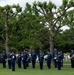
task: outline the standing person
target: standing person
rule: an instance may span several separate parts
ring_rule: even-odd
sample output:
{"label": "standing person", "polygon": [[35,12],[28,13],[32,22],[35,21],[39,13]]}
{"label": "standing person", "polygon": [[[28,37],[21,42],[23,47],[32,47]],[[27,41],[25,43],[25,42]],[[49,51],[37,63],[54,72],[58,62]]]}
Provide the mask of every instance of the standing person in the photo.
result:
{"label": "standing person", "polygon": [[18,68],[21,68],[21,59],[22,61],[21,53],[19,53],[17,57],[17,60]]}
{"label": "standing person", "polygon": [[71,50],[70,54],[71,64],[71,68],[74,68],[74,50]]}
{"label": "standing person", "polygon": [[39,59],[40,69],[43,70],[43,66],[44,56],[44,52],[43,54],[42,50],[40,50],[39,54],[38,58],[39,56]]}
{"label": "standing person", "polygon": [[29,57],[30,59],[29,55],[30,51],[30,48],[31,47],[27,46],[26,45],[25,50],[27,54],[27,57],[26,66],[29,67]]}
{"label": "standing person", "polygon": [[11,68],[11,57],[12,57],[10,52],[8,52],[8,57],[7,55],[8,61],[8,66],[10,70]]}
{"label": "standing person", "polygon": [[37,55],[34,49],[31,54],[32,64],[32,68],[35,68],[36,61]]}
{"label": "standing person", "polygon": [[3,61],[3,68],[6,68],[6,63],[7,55],[5,51],[3,51],[1,55],[3,55],[1,57]]}
{"label": "standing person", "polygon": [[16,55],[15,56],[14,52],[12,52],[11,63],[12,72],[13,71],[15,71],[15,67]]}
{"label": "standing person", "polygon": [[63,63],[64,55],[62,51],[61,50],[62,59],[61,63],[61,67],[63,67]]}
{"label": "standing person", "polygon": [[27,69],[27,59],[28,57],[27,52],[28,51],[24,50],[22,60],[23,58],[23,65],[24,69]]}
{"label": "standing person", "polygon": [[26,64],[28,68],[29,66],[29,51],[26,51],[27,55],[27,59]]}
{"label": "standing person", "polygon": [[61,70],[61,65],[62,59],[62,55],[60,51],[58,51],[57,60],[57,66],[58,70]]}
{"label": "standing person", "polygon": [[47,50],[47,66],[49,70],[51,67],[51,65],[52,55],[49,50],[48,52]]}
{"label": "standing person", "polygon": [[56,62],[57,56],[57,49],[55,48],[52,54],[53,57],[54,67],[57,68],[57,60]]}

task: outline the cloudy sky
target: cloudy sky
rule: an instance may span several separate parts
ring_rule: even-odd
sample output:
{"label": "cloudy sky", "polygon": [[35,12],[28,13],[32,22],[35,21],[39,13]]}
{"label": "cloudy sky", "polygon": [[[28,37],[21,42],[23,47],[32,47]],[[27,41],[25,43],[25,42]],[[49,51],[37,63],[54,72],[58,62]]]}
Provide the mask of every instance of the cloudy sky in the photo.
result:
{"label": "cloudy sky", "polygon": [[[14,4],[18,4],[18,3],[23,7],[24,7],[26,2],[29,2],[30,4],[34,2],[35,1],[42,1],[40,2],[47,1],[48,3],[49,0],[0,0],[0,6],[3,6],[7,4],[11,5]],[[50,0],[57,5],[57,6],[61,5],[62,0]]]}

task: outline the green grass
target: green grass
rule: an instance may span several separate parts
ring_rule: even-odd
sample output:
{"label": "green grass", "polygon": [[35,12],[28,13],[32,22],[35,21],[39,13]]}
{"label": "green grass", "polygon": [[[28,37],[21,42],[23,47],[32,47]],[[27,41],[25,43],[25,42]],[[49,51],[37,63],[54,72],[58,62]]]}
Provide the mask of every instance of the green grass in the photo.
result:
{"label": "green grass", "polygon": [[32,69],[31,63],[30,66],[26,69],[27,70],[23,69],[23,67],[20,69],[19,70],[16,64],[16,68],[15,72],[11,72],[13,71],[10,69],[9,70],[7,66],[7,68],[3,68],[1,63],[0,66],[0,75],[74,75],[74,69],[71,68],[70,65],[64,65],[64,66],[61,70],[57,70],[57,68],[54,68],[52,65],[51,69],[48,69],[45,62],[44,67],[44,69],[42,70],[39,69],[39,65],[38,62],[35,69]]}

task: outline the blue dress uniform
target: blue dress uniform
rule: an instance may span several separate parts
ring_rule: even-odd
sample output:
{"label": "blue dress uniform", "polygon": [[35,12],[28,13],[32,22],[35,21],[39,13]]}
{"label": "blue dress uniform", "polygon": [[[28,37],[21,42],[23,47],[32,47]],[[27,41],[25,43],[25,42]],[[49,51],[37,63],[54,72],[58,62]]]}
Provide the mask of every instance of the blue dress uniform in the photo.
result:
{"label": "blue dress uniform", "polygon": [[61,70],[61,65],[62,59],[62,55],[59,51],[57,57],[57,66],[58,70]]}
{"label": "blue dress uniform", "polygon": [[27,69],[27,60],[28,56],[26,51],[25,53],[24,51],[22,59],[23,61],[23,65],[24,69]]}
{"label": "blue dress uniform", "polygon": [[49,70],[51,68],[51,64],[52,56],[50,52],[48,52],[47,55],[47,64]]}
{"label": "blue dress uniform", "polygon": [[[71,59],[71,68],[74,68],[74,57],[72,58]],[[70,54],[70,56],[71,58],[74,54],[74,50],[72,50]]]}
{"label": "blue dress uniform", "polygon": [[6,68],[6,63],[7,55],[5,51],[3,51],[2,54],[3,66],[3,68]]}
{"label": "blue dress uniform", "polygon": [[63,63],[64,55],[62,51],[61,50],[62,59],[61,63],[61,67],[63,67]]}
{"label": "blue dress uniform", "polygon": [[16,56],[13,52],[12,54],[11,61],[11,65],[12,71],[15,71],[15,66]]}
{"label": "blue dress uniform", "polygon": [[8,66],[10,70],[11,68],[11,56],[12,58],[11,53],[9,53],[7,57],[8,59]]}
{"label": "blue dress uniform", "polygon": [[18,69],[19,68],[21,68],[21,62],[22,58],[20,53],[17,58]]}
{"label": "blue dress uniform", "polygon": [[29,52],[27,50],[27,59],[26,63],[28,64],[26,64],[28,68],[29,66]]}
{"label": "blue dress uniform", "polygon": [[52,54],[53,57],[54,67],[57,68],[57,63],[56,58],[57,60],[57,50],[55,49]]}
{"label": "blue dress uniform", "polygon": [[43,64],[44,58],[44,54],[45,53],[41,52],[39,54],[39,60],[40,68],[42,71],[43,68]]}
{"label": "blue dress uniform", "polygon": [[35,68],[36,61],[37,55],[35,51],[34,50],[31,54],[32,64],[32,68]]}

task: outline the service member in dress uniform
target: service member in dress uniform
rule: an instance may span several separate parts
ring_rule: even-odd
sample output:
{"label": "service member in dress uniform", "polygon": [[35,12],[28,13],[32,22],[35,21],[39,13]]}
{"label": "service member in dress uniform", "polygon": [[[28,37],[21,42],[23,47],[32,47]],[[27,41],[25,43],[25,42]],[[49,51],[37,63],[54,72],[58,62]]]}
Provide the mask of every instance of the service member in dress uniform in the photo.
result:
{"label": "service member in dress uniform", "polygon": [[27,55],[27,61],[26,64],[27,62],[27,67],[29,67],[29,51],[26,51]]}
{"label": "service member in dress uniform", "polygon": [[22,59],[23,63],[24,70],[25,69],[27,69],[27,61],[28,57],[27,52],[28,51],[24,50]]}
{"label": "service member in dress uniform", "polygon": [[6,68],[6,63],[7,55],[5,51],[3,51],[1,55],[1,57],[3,61],[3,68]]}
{"label": "service member in dress uniform", "polygon": [[53,59],[54,67],[57,68],[57,60],[56,62],[57,57],[57,53],[58,53],[56,48],[54,48],[54,51],[52,53]]}
{"label": "service member in dress uniform", "polygon": [[14,52],[12,52],[11,63],[12,72],[13,71],[15,71],[15,68],[16,56]]}
{"label": "service member in dress uniform", "polygon": [[27,46],[24,48],[27,54],[27,57],[26,66],[29,67],[29,62],[30,58],[29,55],[30,51],[30,47],[28,46]]}
{"label": "service member in dress uniform", "polygon": [[8,66],[10,70],[11,68],[11,57],[12,57],[10,52],[9,51],[7,56],[8,62]]}
{"label": "service member in dress uniform", "polygon": [[36,61],[37,55],[34,49],[31,54],[32,66],[32,68],[35,68]]}
{"label": "service member in dress uniform", "polygon": [[42,51],[41,49],[38,56],[39,58],[40,69],[43,70],[43,66],[44,58],[44,53]]}
{"label": "service member in dress uniform", "polygon": [[62,59],[62,55],[60,51],[58,51],[57,60],[57,66],[58,70],[61,70],[61,65]]}
{"label": "service member in dress uniform", "polygon": [[49,50],[48,52],[47,50],[47,59],[46,57],[47,61],[47,66],[49,70],[51,67],[51,65],[52,55]]}
{"label": "service member in dress uniform", "polygon": [[64,55],[62,51],[61,52],[62,58],[61,67],[63,67],[63,63]]}
{"label": "service member in dress uniform", "polygon": [[17,60],[18,68],[21,68],[21,63],[22,57],[20,52],[17,57]]}
{"label": "service member in dress uniform", "polygon": [[74,68],[74,50],[71,50],[70,55],[71,64],[71,68]]}

